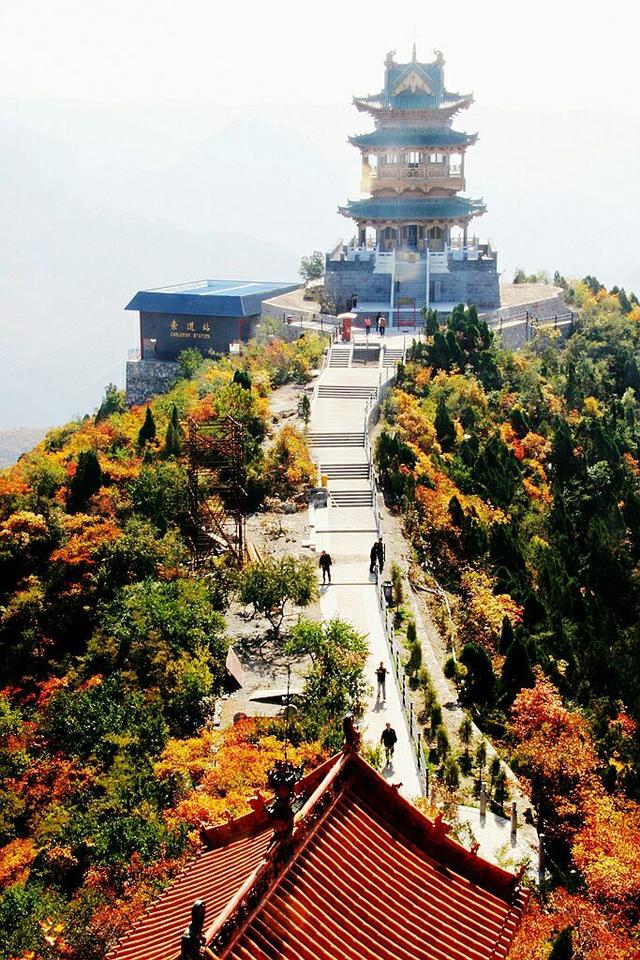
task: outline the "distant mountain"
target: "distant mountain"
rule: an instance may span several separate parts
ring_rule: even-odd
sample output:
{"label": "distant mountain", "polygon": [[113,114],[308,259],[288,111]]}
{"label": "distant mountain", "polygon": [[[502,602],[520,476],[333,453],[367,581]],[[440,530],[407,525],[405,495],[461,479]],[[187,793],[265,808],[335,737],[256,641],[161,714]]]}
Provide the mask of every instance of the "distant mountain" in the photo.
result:
{"label": "distant mountain", "polygon": [[[0,267],[0,427],[59,421],[95,407],[108,380],[122,385],[127,347],[136,345],[135,317],[122,311],[136,289],[207,277],[295,280],[301,255],[349,236],[353,227],[336,213],[338,204],[359,193],[359,157],[347,141],[348,134],[368,127],[367,119],[348,106],[222,108],[180,103],[124,105],[0,100],[0,184],[0,215],[5,241]],[[501,270],[548,268],[570,274],[594,273],[605,283],[640,289],[640,263],[633,244],[633,229],[640,213],[640,196],[633,181],[633,159],[640,147],[640,119],[593,112],[555,114],[474,108],[456,124],[462,129],[480,130],[480,142],[468,153],[468,195],[484,195],[490,212],[477,223],[478,233],[495,241]]]}
{"label": "distant mountain", "polygon": [[17,461],[20,455],[30,450],[40,442],[46,433],[45,429],[16,428],[11,430],[0,430],[0,468],[9,466]]}

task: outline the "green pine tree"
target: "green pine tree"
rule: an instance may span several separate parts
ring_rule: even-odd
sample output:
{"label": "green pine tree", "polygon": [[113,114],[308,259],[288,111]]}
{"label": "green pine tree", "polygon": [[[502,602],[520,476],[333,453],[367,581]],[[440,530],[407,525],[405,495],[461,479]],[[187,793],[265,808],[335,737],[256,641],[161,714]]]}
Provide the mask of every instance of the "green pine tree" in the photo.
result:
{"label": "green pine tree", "polygon": [[531,665],[529,655],[526,647],[519,638],[515,638],[507,652],[502,672],[502,680],[508,694],[514,696],[524,687],[530,687],[534,685],[535,679]]}
{"label": "green pine tree", "polygon": [[138,442],[141,447],[154,440],[156,436],[156,424],[150,407],[147,407],[146,412],[145,419],[141,428],[138,434]]}
{"label": "green pine tree", "polygon": [[435,331],[433,346],[430,348],[428,358],[430,364],[437,369],[449,370],[451,363],[451,357],[448,344],[446,338],[440,331]]}
{"label": "green pine tree", "polygon": [[555,420],[551,458],[555,478],[559,484],[564,484],[574,475],[576,468],[573,439],[568,425],[564,419],[559,417]]}
{"label": "green pine tree", "polygon": [[162,452],[164,457],[179,456],[181,452],[181,441],[179,432],[174,423],[173,420],[170,420],[166,431],[164,447]]}
{"label": "green pine tree", "polygon": [[306,426],[308,424],[311,414],[311,403],[308,394],[305,392],[302,396],[300,403],[300,414]]}
{"label": "green pine tree", "polygon": [[512,624],[508,617],[504,616],[502,623],[501,633],[498,646],[499,652],[506,653],[511,646],[514,640],[514,634]]}
{"label": "green pine tree", "polygon": [[70,483],[68,501],[69,508],[75,511],[85,504],[92,495],[97,492],[102,484],[102,472],[96,452],[92,449],[79,454],[75,473]]}
{"label": "green pine tree", "polygon": [[252,382],[251,377],[248,371],[244,369],[239,368],[235,370],[232,382],[238,384],[247,390],[251,390]]}
{"label": "green pine tree", "polygon": [[455,427],[453,422],[449,415],[444,398],[445,397],[441,396],[438,403],[435,420],[435,426],[436,432],[441,448],[445,451],[451,450],[455,436]]}
{"label": "green pine tree", "polygon": [[572,928],[568,927],[559,934],[554,943],[551,951],[549,955],[549,960],[573,960],[574,955],[572,937]]}

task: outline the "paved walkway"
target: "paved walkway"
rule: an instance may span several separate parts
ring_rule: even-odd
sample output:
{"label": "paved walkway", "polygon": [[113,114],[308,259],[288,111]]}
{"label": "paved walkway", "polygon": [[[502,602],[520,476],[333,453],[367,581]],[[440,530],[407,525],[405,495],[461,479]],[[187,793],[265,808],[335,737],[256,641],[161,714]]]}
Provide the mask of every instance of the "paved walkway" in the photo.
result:
{"label": "paved walkway", "polygon": [[[391,783],[402,784],[401,791],[408,799],[421,795],[420,782],[392,666],[378,603],[375,577],[369,574],[369,552],[377,536],[375,514],[372,506],[337,506],[330,501],[329,506],[314,511],[316,553],[326,548],[333,560],[331,586],[321,587],[321,611],[324,619],[339,618],[347,620],[368,637],[369,651],[366,673],[373,690],[362,723],[364,738],[373,743],[378,743],[386,722],[390,722],[398,737],[392,766],[384,769],[383,774]],[[310,425],[314,455],[323,464],[361,464],[367,461],[364,445],[347,446],[340,442],[340,435],[363,433],[366,398],[359,396],[352,399],[347,396],[336,397],[317,396],[313,404]],[[321,376],[320,384],[344,387],[378,386],[381,368],[375,363],[366,367],[326,368]],[[388,670],[385,702],[376,701],[375,669],[382,660]],[[361,491],[370,487],[367,479],[330,480],[328,489]],[[316,446],[317,437],[323,433],[335,435],[336,444]],[[402,337],[389,337],[390,346],[402,346]],[[393,373],[393,368],[381,370],[383,379]]]}
{"label": "paved walkway", "polygon": [[[314,531],[311,538],[317,554],[324,548],[333,559],[331,586],[321,587],[321,609],[324,620],[338,617],[349,621],[368,638],[369,650],[367,677],[373,688],[362,723],[365,739],[376,744],[386,722],[390,721],[399,736],[392,767],[382,772],[391,783],[402,784],[401,791],[409,800],[421,794],[421,785],[378,605],[375,577],[369,574],[369,551],[377,535],[376,520],[372,506],[335,505],[330,496],[328,507],[310,511]],[[335,477],[329,476],[329,492],[334,491],[339,499],[342,491],[362,492],[369,487],[369,480],[361,478],[344,479],[339,466],[367,464],[367,451],[364,444],[353,446],[353,434],[364,434],[365,385],[374,388],[394,373],[393,369],[370,364],[366,366],[326,367],[320,378],[319,385],[353,389],[360,396],[320,396],[317,390],[312,407],[310,433],[313,452],[320,463],[334,465]],[[511,868],[527,858],[535,865],[537,849],[535,830],[520,819],[517,841],[512,841],[509,821],[489,813],[482,819],[478,808],[459,806],[458,813],[461,822],[468,825],[479,842],[481,856]],[[458,725],[463,713],[445,678],[419,610],[412,596],[424,658],[446,713],[457,714]],[[388,670],[386,703],[377,701],[375,695],[375,670],[381,660]],[[404,335],[391,332],[385,339],[387,350],[398,351],[404,344]],[[513,787],[518,781],[506,768]],[[345,345],[336,344],[337,350],[345,350]],[[488,741],[489,754],[495,751]],[[326,444],[328,433],[332,443]]]}

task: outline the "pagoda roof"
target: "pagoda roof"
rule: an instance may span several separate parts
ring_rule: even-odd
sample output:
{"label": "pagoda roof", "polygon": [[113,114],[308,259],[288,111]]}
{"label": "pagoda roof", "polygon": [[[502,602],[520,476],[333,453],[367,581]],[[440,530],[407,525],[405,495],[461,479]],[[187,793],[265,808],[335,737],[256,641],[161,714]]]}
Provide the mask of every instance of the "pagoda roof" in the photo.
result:
{"label": "pagoda roof", "polygon": [[290,836],[276,834],[263,801],[255,800],[253,814],[204,831],[203,850],[108,954],[108,960],[178,960],[181,935],[189,920],[191,900],[204,899],[207,909],[205,940],[220,960],[318,960],[425,960],[500,960],[506,956],[528,897],[514,875],[481,859],[450,838],[441,817],[430,821],[356,753],[346,749],[297,783],[300,806]]}
{"label": "pagoda roof", "polygon": [[473,144],[477,139],[477,134],[471,134],[455,131],[447,127],[424,128],[409,126],[397,126],[382,126],[368,133],[357,135],[349,138],[349,142],[355,146],[370,147],[413,147],[426,146],[441,147]]}
{"label": "pagoda roof", "polygon": [[340,213],[353,219],[360,220],[413,220],[464,219],[485,213],[486,207],[483,201],[457,196],[430,198],[423,196],[412,198],[374,196],[366,199],[349,201],[346,206],[338,208]]}
{"label": "pagoda roof", "polygon": [[421,62],[417,60],[415,45],[412,60],[407,63],[396,63],[394,59],[395,51],[388,54],[385,63],[385,77],[384,86],[381,92],[372,96],[354,98],[354,103],[358,109],[376,113],[393,110],[402,111],[443,111],[447,113],[469,106],[473,99],[472,94],[461,94],[446,90],[444,79],[444,59],[440,51],[435,51],[436,59],[430,62]]}
{"label": "pagoda roof", "polygon": [[470,105],[473,100],[473,96],[446,92],[438,95],[404,93],[399,95],[387,95],[384,91],[378,94],[367,97],[354,97],[353,102],[360,109],[376,111],[391,110],[413,111],[418,110],[437,110],[441,108],[453,107],[460,109]]}

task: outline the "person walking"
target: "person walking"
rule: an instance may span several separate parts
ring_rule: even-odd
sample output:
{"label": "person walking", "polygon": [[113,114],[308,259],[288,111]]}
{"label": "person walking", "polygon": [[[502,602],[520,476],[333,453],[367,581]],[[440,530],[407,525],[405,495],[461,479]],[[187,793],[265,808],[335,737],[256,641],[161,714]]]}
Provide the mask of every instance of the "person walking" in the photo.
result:
{"label": "person walking", "polygon": [[383,744],[385,752],[386,765],[390,766],[392,761],[395,745],[397,741],[397,735],[390,722],[387,722],[381,734],[380,741]]}
{"label": "person walking", "polygon": [[377,703],[381,698],[383,702],[386,702],[386,679],[387,671],[382,660],[379,666],[376,670],[377,688]]}
{"label": "person walking", "polygon": [[373,575],[376,571],[376,565],[378,562],[378,542],[376,541],[373,545],[370,551],[370,564],[369,573]]}
{"label": "person walking", "polygon": [[381,536],[375,544],[376,556],[380,574],[382,573],[384,566],[386,553],[384,543]]}
{"label": "person walking", "polygon": [[369,336],[371,329],[371,319],[367,316],[364,320],[364,325],[366,340],[368,343]]}
{"label": "person walking", "polygon": [[379,325],[381,317],[381,313],[379,311],[376,315],[375,320],[375,331],[378,332],[379,330]]}
{"label": "person walking", "polygon": [[319,566],[322,571],[322,581],[324,585],[328,581],[329,585],[331,582],[331,572],[332,560],[330,555],[323,549],[319,558]]}
{"label": "person walking", "polygon": [[386,322],[385,318],[384,316],[380,316],[378,327],[380,336],[383,337],[385,332]]}

